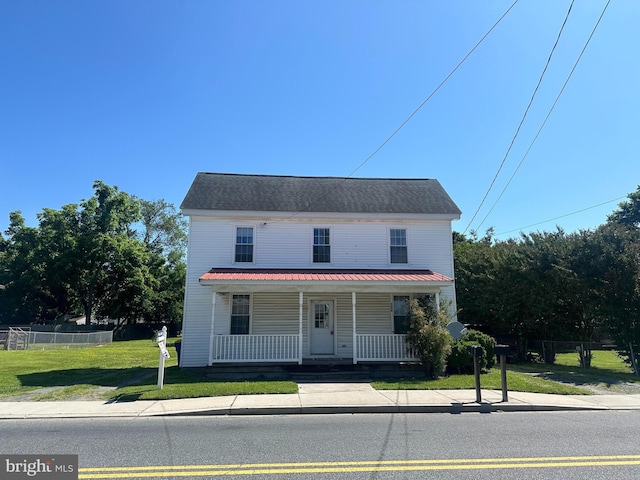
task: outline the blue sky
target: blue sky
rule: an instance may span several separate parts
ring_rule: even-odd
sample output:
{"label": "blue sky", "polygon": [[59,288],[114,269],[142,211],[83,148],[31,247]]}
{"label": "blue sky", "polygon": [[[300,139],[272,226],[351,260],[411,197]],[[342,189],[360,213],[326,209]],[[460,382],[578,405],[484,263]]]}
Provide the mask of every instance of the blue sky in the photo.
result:
{"label": "blue sky", "polygon": [[[347,177],[417,108],[514,2],[510,0],[331,1],[115,0],[47,1],[0,0],[0,230],[7,228],[9,211],[21,210],[29,225],[37,225],[36,214],[45,207],[56,208],[92,196],[92,182],[97,179],[145,199],[164,199],[179,206],[197,171]],[[592,228],[602,223],[621,199],[640,185],[640,61],[640,2],[629,0],[612,1],[550,118],[500,200],[495,203],[532,142],[604,8],[607,0],[576,1],[532,106],[504,166],[476,219],[469,225],[502,162],[569,9],[570,0],[519,0],[498,26],[403,129],[353,175],[359,177],[437,177],[464,213],[453,229],[494,230],[502,240],[523,231]]]}

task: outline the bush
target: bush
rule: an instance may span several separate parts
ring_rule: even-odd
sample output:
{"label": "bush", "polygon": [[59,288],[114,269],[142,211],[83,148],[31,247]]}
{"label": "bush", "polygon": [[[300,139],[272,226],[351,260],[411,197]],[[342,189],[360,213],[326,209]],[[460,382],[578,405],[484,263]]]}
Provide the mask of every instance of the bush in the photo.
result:
{"label": "bush", "polygon": [[480,363],[481,367],[488,370],[494,366],[496,362],[495,351],[496,341],[493,337],[476,330],[470,329],[462,336],[460,340],[473,343],[475,345],[480,345],[483,349],[485,353],[483,358],[485,361]]}
{"label": "bush", "polygon": [[453,343],[451,353],[447,361],[447,370],[449,373],[464,374],[473,373],[473,360],[471,350],[471,346],[478,344],[475,342],[469,342],[458,340]]}
{"label": "bush", "polygon": [[410,323],[407,339],[408,344],[412,347],[424,367],[426,375],[431,378],[436,378],[445,373],[447,357],[451,354],[452,339],[445,327],[450,319],[448,305],[442,304],[440,310],[428,299],[423,298],[411,302],[409,317]]}
{"label": "bush", "polygon": [[484,356],[479,359],[479,366],[482,371],[487,371],[494,366],[496,362],[495,355],[495,348],[496,342],[494,338],[476,330],[468,330],[460,339],[454,342],[450,356],[447,360],[448,372],[453,373],[473,373],[473,359],[471,351],[471,347],[475,345],[480,345],[484,351]]}

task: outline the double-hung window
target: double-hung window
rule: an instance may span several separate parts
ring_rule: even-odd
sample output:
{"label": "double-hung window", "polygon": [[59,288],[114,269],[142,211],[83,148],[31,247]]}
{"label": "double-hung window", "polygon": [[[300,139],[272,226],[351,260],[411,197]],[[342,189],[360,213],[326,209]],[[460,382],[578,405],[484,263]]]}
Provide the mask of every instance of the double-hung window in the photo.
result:
{"label": "double-hung window", "polygon": [[314,228],[313,251],[313,263],[330,263],[331,259],[330,248],[330,228]]}
{"label": "double-hung window", "polygon": [[232,298],[230,334],[235,335],[245,335],[249,334],[250,326],[250,295],[233,295]]}
{"label": "double-hung window", "polygon": [[394,263],[399,264],[404,263],[404,264],[408,263],[407,244],[407,240],[406,229],[390,229],[390,263]]}
{"label": "double-hung window", "polygon": [[253,262],[253,256],[254,236],[253,227],[236,227],[235,254],[235,263],[249,263]]}
{"label": "double-hung window", "polygon": [[393,296],[393,324],[394,334],[405,334],[408,332],[409,326],[410,298],[409,296]]}

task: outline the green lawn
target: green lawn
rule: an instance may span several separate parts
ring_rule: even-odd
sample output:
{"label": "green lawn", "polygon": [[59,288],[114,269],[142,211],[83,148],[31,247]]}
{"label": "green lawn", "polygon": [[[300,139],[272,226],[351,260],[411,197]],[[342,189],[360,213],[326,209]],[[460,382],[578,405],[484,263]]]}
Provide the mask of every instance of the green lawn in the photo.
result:
{"label": "green lawn", "polygon": [[[513,391],[560,394],[592,394],[594,389],[605,392],[616,393],[624,392],[631,384],[640,387],[640,378],[634,375],[630,367],[613,351],[593,351],[592,368],[586,369],[580,368],[577,353],[557,354],[555,365],[546,365],[537,363],[508,365],[507,378],[508,390]],[[374,382],[373,386],[378,389],[464,389],[475,388],[475,380],[473,375],[452,375],[437,380],[409,379],[400,381],[394,380]],[[496,368],[481,376],[481,385],[483,389],[501,389],[500,370]]]}
{"label": "green lawn", "polygon": [[[213,381],[206,377],[206,369],[181,369],[177,367],[177,356],[171,340],[167,343],[171,358],[166,361],[164,390],[156,389],[159,351],[156,344],[150,340],[114,342],[110,345],[77,349],[10,351],[0,351],[0,397],[12,397],[37,401],[88,398],[115,401],[131,401],[141,399],[165,399],[228,395],[280,393],[297,393],[297,383],[287,381]],[[540,364],[508,365],[508,390],[560,394],[591,394],[590,386],[618,393],[619,386],[640,384],[640,378],[632,374],[630,369],[614,351],[595,351],[591,370],[578,367],[577,353],[558,354],[556,365],[551,366]],[[376,389],[472,389],[475,385],[473,375],[453,375],[438,380],[412,379],[372,382]],[[501,389],[499,369],[493,369],[481,377],[482,389]]]}
{"label": "green lawn", "polygon": [[[475,377],[471,375],[451,375],[436,380],[420,379],[412,379],[381,381],[372,382],[373,387],[380,390],[409,390],[413,389],[424,390],[475,389]],[[584,389],[562,384],[519,372],[507,371],[507,378],[508,390],[513,391],[560,394],[589,394],[590,392]],[[481,375],[481,389],[501,390],[501,379],[500,370],[494,368],[487,373]]]}
{"label": "green lawn", "polygon": [[136,341],[116,342],[109,345],[77,349],[10,351],[0,351],[0,397],[20,395],[44,389],[43,393],[37,393],[29,400],[63,400],[83,395],[91,395],[96,398],[111,400],[160,399],[262,393],[297,393],[297,384],[286,381],[217,382],[207,379],[204,369],[178,369],[177,356],[172,340],[167,341],[171,358],[165,361],[165,377],[163,390],[157,390],[157,375],[159,359],[159,350],[156,343],[149,340]]}
{"label": "green lawn", "polygon": [[591,368],[586,369],[579,366],[577,353],[566,353],[556,355],[556,365],[535,364],[527,364],[510,366],[511,370],[536,375],[545,379],[557,382],[568,383],[584,388],[595,388],[602,392],[619,393],[638,393],[640,386],[640,377],[634,375],[630,366],[614,351],[594,351]]}

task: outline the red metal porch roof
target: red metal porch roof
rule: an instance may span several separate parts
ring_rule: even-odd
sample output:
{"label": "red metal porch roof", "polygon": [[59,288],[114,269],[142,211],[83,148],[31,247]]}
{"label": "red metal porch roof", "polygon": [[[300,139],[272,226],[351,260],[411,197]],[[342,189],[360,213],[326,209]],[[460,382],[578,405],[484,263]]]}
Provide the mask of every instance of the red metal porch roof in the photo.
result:
{"label": "red metal porch roof", "polygon": [[200,281],[246,281],[251,282],[262,281],[267,282],[271,281],[280,282],[307,282],[312,281],[327,282],[445,282],[452,281],[452,279],[441,274],[428,270],[392,270],[370,269],[249,269],[227,268],[214,268],[200,277]]}

